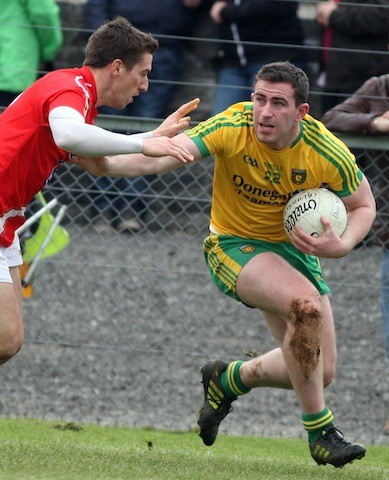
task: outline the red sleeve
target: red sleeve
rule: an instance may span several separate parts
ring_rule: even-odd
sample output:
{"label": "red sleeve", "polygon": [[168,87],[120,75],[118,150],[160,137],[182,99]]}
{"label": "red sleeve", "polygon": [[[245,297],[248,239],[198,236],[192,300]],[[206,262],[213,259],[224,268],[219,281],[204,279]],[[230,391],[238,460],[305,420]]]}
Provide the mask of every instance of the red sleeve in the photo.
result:
{"label": "red sleeve", "polygon": [[[64,106],[73,108],[79,112],[85,119],[86,123],[92,123],[97,114],[97,109],[95,108],[96,98],[96,89],[90,73],[85,68],[78,70],[79,75],[74,75],[74,70],[68,70],[58,71],[57,75],[53,75],[51,79],[47,78],[47,89],[50,94],[46,96],[48,112],[57,107]],[[90,78],[87,77],[89,73]]]}
{"label": "red sleeve", "polygon": [[64,106],[73,108],[78,111],[81,115],[85,116],[85,114],[87,103],[85,98],[80,92],[72,90],[63,91],[51,99],[50,103],[49,110],[50,111],[57,107],[62,107]]}

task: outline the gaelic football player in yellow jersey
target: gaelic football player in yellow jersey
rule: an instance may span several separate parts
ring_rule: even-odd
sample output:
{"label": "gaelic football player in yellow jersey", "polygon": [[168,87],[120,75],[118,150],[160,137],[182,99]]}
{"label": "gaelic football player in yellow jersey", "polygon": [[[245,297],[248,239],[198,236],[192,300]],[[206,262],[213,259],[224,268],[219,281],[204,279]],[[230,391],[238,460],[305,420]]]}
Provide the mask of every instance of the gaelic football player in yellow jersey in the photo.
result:
{"label": "gaelic football player in yellow jersey", "polygon": [[[354,157],[345,145],[309,114],[308,96],[309,84],[306,73],[289,62],[275,62],[262,67],[255,79],[251,102],[238,103],[176,137],[197,160],[213,155],[215,159],[210,235],[204,240],[204,251],[212,279],[221,291],[250,307],[261,310],[279,347],[254,359],[229,363],[219,360],[210,361],[202,367],[204,402],[199,415],[200,435],[205,445],[213,445],[220,423],[230,411],[232,402],[255,387],[293,388],[302,410],[302,422],[307,432],[311,455],[318,464],[329,464],[340,467],[364,456],[365,448],[346,439],[334,425],[334,415],[325,403],[324,389],[334,379],[336,364],[336,349],[333,317],[328,295],[329,287],[323,279],[318,257],[336,258],[345,256],[368,234],[375,216],[375,202],[368,182],[356,164]],[[296,225],[289,239],[284,232],[282,214],[288,199],[299,190],[319,187],[324,184],[341,197],[348,209],[348,225],[341,239],[334,231],[329,221],[323,218],[324,233],[319,237],[311,237]],[[100,158],[99,162],[90,163],[84,158],[74,160],[93,173],[117,176],[134,176],[165,172],[184,164],[172,157],[150,158],[139,154]]]}

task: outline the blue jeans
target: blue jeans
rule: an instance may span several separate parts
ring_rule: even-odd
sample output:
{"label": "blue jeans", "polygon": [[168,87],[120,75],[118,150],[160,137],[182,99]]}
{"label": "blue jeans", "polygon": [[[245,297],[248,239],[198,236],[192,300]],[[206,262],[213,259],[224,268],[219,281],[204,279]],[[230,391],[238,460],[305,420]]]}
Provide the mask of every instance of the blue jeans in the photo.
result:
{"label": "blue jeans", "polygon": [[[224,110],[234,103],[251,100],[250,94],[252,93],[255,76],[263,65],[262,61],[257,63],[249,64],[245,66],[233,67],[223,67],[219,70],[217,79],[218,87],[216,91],[216,95],[213,110],[213,114],[216,114]],[[303,62],[295,62],[295,65],[304,69],[307,65]]]}
{"label": "blue jeans", "polygon": [[385,347],[388,359],[389,359],[389,248],[383,248],[382,250],[381,269],[381,312],[382,318],[384,339]]}
{"label": "blue jeans", "polygon": [[243,67],[222,67],[218,73],[217,81],[218,85],[213,110],[213,114],[216,114],[224,110],[234,103],[245,101],[250,101],[250,95],[252,91],[252,86],[256,74],[263,64],[259,63],[257,64],[247,65]]}
{"label": "blue jeans", "polygon": [[108,210],[113,213],[115,217],[120,215],[130,208],[135,213],[138,218],[142,218],[147,213],[147,206],[142,194],[144,194],[149,186],[152,176],[140,177],[132,179],[122,178],[99,177],[95,179],[95,188],[100,192],[96,194],[93,203],[93,208],[96,214]]}

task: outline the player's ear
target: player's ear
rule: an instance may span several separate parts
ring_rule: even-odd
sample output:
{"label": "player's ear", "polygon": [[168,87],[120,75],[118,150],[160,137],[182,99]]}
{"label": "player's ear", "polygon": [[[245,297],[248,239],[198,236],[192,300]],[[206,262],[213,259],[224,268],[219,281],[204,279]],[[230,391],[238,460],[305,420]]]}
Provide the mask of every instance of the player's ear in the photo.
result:
{"label": "player's ear", "polygon": [[111,72],[113,76],[119,76],[121,71],[123,68],[123,62],[119,59],[115,59],[111,64]]}
{"label": "player's ear", "polygon": [[298,109],[297,118],[299,122],[306,114],[308,114],[310,108],[308,103],[302,103],[298,106]]}

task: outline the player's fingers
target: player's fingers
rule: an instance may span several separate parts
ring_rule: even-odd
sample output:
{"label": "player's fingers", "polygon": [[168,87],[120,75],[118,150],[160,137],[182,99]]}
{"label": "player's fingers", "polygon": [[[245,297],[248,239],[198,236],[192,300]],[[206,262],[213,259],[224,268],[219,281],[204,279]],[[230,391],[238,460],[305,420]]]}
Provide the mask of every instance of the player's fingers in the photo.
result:
{"label": "player's fingers", "polygon": [[197,108],[200,101],[199,97],[194,99],[182,105],[177,109],[175,113],[181,117],[187,114]]}
{"label": "player's fingers", "polygon": [[69,163],[73,163],[76,164],[80,163],[80,159],[77,155],[71,154],[69,156]]}
{"label": "player's fingers", "polygon": [[306,240],[312,237],[306,232],[304,230],[299,224],[296,224],[293,228],[291,233],[296,237],[302,238]]}
{"label": "player's fingers", "polygon": [[326,217],[322,216],[320,218],[321,222],[323,225],[324,226],[331,225],[331,223]]}
{"label": "player's fingers", "polygon": [[174,133],[177,133],[189,127],[190,117],[184,117],[186,118],[178,119],[176,122],[171,128]]}
{"label": "player's fingers", "polygon": [[320,219],[324,229],[324,231],[323,233],[329,232],[334,229],[331,223],[326,217],[322,216]]}
{"label": "player's fingers", "polygon": [[184,123],[190,124],[189,123],[191,119],[191,117],[190,116],[186,116],[181,118],[180,118],[177,123],[179,124]]}
{"label": "player's fingers", "polygon": [[174,157],[178,159],[182,162],[185,163],[193,161],[194,159],[193,155],[184,147],[180,145],[176,145],[178,146],[172,146],[171,153]]}

